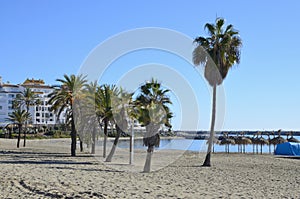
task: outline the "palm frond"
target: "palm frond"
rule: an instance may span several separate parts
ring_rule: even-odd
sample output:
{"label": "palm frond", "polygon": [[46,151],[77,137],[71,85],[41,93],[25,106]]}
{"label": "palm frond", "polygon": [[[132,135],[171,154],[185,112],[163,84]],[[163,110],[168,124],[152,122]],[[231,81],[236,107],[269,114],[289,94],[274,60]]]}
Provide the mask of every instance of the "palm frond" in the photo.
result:
{"label": "palm frond", "polygon": [[213,35],[215,34],[216,30],[216,26],[214,24],[206,23],[204,27],[204,29],[207,29],[208,30],[208,34],[212,36]]}

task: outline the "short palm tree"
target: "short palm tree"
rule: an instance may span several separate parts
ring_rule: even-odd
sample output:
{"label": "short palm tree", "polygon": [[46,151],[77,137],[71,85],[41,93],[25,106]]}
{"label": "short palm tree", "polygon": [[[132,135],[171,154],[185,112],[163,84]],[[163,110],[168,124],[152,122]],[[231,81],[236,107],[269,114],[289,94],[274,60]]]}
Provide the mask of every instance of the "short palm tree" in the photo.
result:
{"label": "short palm tree", "polygon": [[194,41],[197,45],[193,52],[193,61],[196,66],[200,65],[204,66],[205,70],[205,77],[209,83],[213,88],[212,113],[211,125],[210,134],[207,153],[203,166],[211,166],[210,160],[213,142],[214,134],[214,130],[216,114],[216,98],[217,86],[221,84],[226,77],[230,68],[235,64],[240,63],[240,49],[242,45],[242,42],[238,34],[238,31],[235,30],[231,24],[225,27],[224,28],[225,20],[222,18],[217,18],[214,25],[209,23],[205,24],[205,28],[208,32],[209,36],[207,37],[197,37]]}
{"label": "short palm tree", "polygon": [[131,105],[133,93],[129,93],[124,90],[121,87],[118,92],[115,92],[112,98],[112,110],[113,116],[112,120],[115,125],[117,133],[114,140],[112,148],[110,152],[105,161],[110,163],[115,152],[121,133],[127,131],[128,126],[129,114],[129,109],[131,109]]}
{"label": "short palm tree", "polygon": [[103,158],[107,157],[106,156],[106,147],[108,132],[108,126],[113,117],[112,108],[112,96],[113,96],[115,92],[119,92],[115,85],[110,85],[104,84],[106,85],[99,86],[96,93],[95,98],[96,115],[97,115],[99,123],[104,126],[104,133],[103,152]]}
{"label": "short palm tree", "polygon": [[136,111],[135,113],[136,117],[140,124],[146,128],[146,132],[143,139],[143,144],[148,147],[146,161],[144,167],[144,172],[150,172],[151,160],[153,151],[155,146],[159,147],[160,139],[159,131],[162,126],[166,126],[171,128],[170,120],[172,115],[168,106],[171,104],[171,101],[167,94],[168,94],[169,90],[167,89],[163,89],[160,83],[153,79],[151,81],[146,83],[140,87],[140,93],[137,97],[134,103]]}
{"label": "short palm tree", "polygon": [[[25,90],[19,94],[18,93],[14,101],[14,108],[18,108],[23,109],[25,108],[27,114],[29,114],[30,105],[31,106],[36,105],[37,97],[33,91],[29,88],[25,88]],[[29,121],[26,121],[25,123],[24,140],[23,146],[25,147],[26,145],[26,137],[27,125]]]}
{"label": "short palm tree", "polygon": [[17,148],[19,148],[21,135],[22,127],[30,117],[30,114],[28,113],[24,110],[21,110],[20,108],[13,111],[13,112],[8,115],[8,120],[12,122],[13,123],[18,125],[19,132],[18,133]]}
{"label": "short palm tree", "polygon": [[63,79],[57,79],[56,81],[60,82],[62,84],[60,89],[56,89],[54,92],[49,95],[50,99],[47,103],[52,105],[52,109],[56,111],[58,114],[58,118],[62,112],[66,111],[66,113],[69,117],[69,121],[71,125],[71,156],[76,156],[76,141],[77,135],[75,125],[74,115],[76,114],[76,108],[78,108],[79,104],[77,103],[83,96],[83,89],[87,81],[84,76],[80,75],[79,76],[71,75],[69,76],[65,74]]}
{"label": "short palm tree", "polygon": [[92,145],[91,149],[91,153],[95,155],[96,143],[96,138],[98,127],[98,119],[96,114],[96,110],[95,97],[97,90],[98,87],[97,82],[90,82],[90,83],[86,85],[84,92],[85,94],[85,98],[81,100],[81,109],[79,117],[76,121],[78,123],[79,131],[79,135],[81,139],[85,141],[88,145]]}

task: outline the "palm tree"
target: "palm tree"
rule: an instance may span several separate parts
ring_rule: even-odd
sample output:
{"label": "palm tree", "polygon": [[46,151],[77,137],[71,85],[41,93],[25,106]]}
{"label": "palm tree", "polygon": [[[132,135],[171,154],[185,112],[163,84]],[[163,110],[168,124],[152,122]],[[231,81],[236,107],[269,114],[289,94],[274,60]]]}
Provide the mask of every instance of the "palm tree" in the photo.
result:
{"label": "palm tree", "polygon": [[95,82],[90,82],[87,86],[86,84],[85,94],[86,92],[85,97],[82,103],[83,105],[81,106],[84,110],[82,114],[81,115],[81,122],[80,126],[82,130],[80,131],[79,136],[83,138],[80,139],[85,140],[89,146],[90,142],[92,146],[91,149],[91,154],[95,154],[96,145],[97,125],[97,118],[96,111],[95,96],[97,91],[97,87],[98,87],[96,80]]}
{"label": "palm tree", "polygon": [[73,75],[69,76],[65,74],[63,79],[57,79],[56,81],[62,83],[61,87],[60,89],[56,89],[53,93],[50,94],[50,99],[47,103],[52,104],[52,109],[56,111],[58,114],[58,118],[62,112],[65,111],[69,117],[69,121],[71,125],[71,156],[76,156],[76,141],[77,135],[75,125],[74,115],[76,114],[76,108],[78,108],[79,104],[77,103],[79,99],[83,97],[83,93],[82,91],[87,81],[86,80],[82,75],[77,76]]}
{"label": "palm tree", "polygon": [[233,29],[233,25],[229,25],[224,28],[225,20],[221,18],[217,18],[214,24],[207,23],[204,27],[208,32],[209,36],[205,38],[206,37],[197,37],[194,41],[197,45],[193,52],[193,61],[196,66],[200,65],[204,66],[205,70],[204,74],[206,79],[213,88],[212,110],[212,114],[209,143],[208,145],[207,154],[203,166],[211,166],[210,160],[213,142],[214,134],[214,130],[216,114],[216,98],[217,86],[221,84],[226,77],[229,70],[233,65],[240,62],[240,49],[242,44],[241,40],[238,35],[238,31]]}
{"label": "palm tree", "polygon": [[146,161],[144,167],[144,172],[150,172],[151,160],[152,154],[154,150],[154,146],[158,147],[160,143],[159,129],[164,125],[165,126],[171,128],[170,120],[172,116],[172,114],[169,109],[168,105],[171,104],[170,98],[167,95],[169,91],[168,89],[163,89],[160,83],[153,79],[151,81],[146,83],[140,87],[140,93],[137,97],[135,101],[136,111],[136,117],[140,124],[146,127],[146,132],[143,139],[143,144],[148,147]]}
{"label": "palm tree", "polygon": [[18,125],[19,132],[18,133],[17,148],[19,148],[20,140],[21,136],[21,132],[23,124],[25,124],[28,119],[30,118],[30,114],[25,111],[26,110],[17,109],[15,110],[11,113],[7,116],[9,116],[8,120]]}
{"label": "palm tree", "polygon": [[[17,94],[16,99],[14,101],[14,108],[19,108],[21,109],[25,107],[27,115],[28,113],[29,115],[29,110],[30,106],[32,106],[36,104],[36,98],[37,98],[34,92],[29,88],[25,88],[25,90],[19,94]],[[25,122],[24,140],[23,147],[27,146],[26,145],[26,134],[28,121]]]}
{"label": "palm tree", "polygon": [[112,111],[112,96],[114,92],[117,92],[117,89],[115,85],[108,85],[106,84],[99,87],[98,86],[97,92],[95,96],[95,100],[96,112],[98,119],[100,125],[104,124],[104,133],[103,152],[103,158],[107,157],[106,156],[106,147],[108,131],[108,127],[109,123],[112,119],[113,116]]}
{"label": "palm tree", "polygon": [[130,111],[130,107],[132,99],[133,93],[129,93],[124,90],[121,87],[119,91],[112,99],[112,103],[113,121],[115,124],[116,129],[117,133],[114,140],[112,148],[110,152],[105,161],[107,162],[111,162],[113,156],[120,137],[121,133],[126,131],[128,127],[128,122]]}

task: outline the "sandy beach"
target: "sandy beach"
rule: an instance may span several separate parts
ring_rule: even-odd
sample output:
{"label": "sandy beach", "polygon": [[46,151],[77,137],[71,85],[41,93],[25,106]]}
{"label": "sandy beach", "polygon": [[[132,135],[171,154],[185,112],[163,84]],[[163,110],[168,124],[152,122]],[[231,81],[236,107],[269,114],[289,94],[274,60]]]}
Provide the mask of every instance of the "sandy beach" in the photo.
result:
{"label": "sandy beach", "polygon": [[221,153],[213,154],[212,159],[213,166],[209,168],[200,167],[205,155],[201,153],[172,151],[162,151],[154,154],[152,163],[154,171],[150,173],[141,173],[142,169],[138,162],[144,162],[145,152],[141,151],[135,153],[135,165],[129,165],[123,151],[117,147],[115,159],[110,163],[104,163],[100,155],[95,157],[85,152],[77,153],[78,157],[69,157],[69,139],[51,140],[28,140],[26,148],[16,149],[16,140],[8,140],[0,139],[0,163],[1,167],[0,190],[0,198],[300,198],[299,186],[300,182],[300,159],[279,158],[272,155],[228,154]]}

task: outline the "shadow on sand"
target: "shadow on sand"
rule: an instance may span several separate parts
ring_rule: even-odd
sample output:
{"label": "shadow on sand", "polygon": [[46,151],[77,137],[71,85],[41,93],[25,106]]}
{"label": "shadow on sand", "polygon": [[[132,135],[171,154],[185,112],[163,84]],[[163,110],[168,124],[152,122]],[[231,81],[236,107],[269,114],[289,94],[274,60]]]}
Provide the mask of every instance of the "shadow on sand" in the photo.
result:
{"label": "shadow on sand", "polygon": [[[95,164],[95,163],[83,161],[72,161],[74,160],[78,160],[78,158],[83,158],[81,157],[88,158],[93,157],[92,155],[88,154],[81,154],[71,158],[70,154],[64,153],[58,153],[38,152],[18,151],[0,151],[0,156],[4,156],[12,158],[14,160],[2,160],[1,159],[0,164],[55,164],[76,165],[90,165]],[[74,159],[72,160],[42,160],[45,158],[63,158]],[[37,159],[35,160],[30,160],[32,159]]]}

